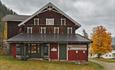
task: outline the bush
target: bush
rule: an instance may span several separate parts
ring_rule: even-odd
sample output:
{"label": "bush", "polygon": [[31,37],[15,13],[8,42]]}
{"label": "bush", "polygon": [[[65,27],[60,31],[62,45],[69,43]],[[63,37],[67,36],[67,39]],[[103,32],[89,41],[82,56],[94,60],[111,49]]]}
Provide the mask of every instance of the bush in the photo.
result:
{"label": "bush", "polygon": [[0,55],[6,55],[7,54],[4,49],[0,47]]}

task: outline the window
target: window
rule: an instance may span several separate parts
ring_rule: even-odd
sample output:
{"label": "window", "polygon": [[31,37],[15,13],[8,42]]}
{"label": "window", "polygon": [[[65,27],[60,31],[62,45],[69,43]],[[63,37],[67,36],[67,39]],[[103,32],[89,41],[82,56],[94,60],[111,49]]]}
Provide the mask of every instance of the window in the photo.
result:
{"label": "window", "polygon": [[27,33],[32,33],[32,27],[27,27]]}
{"label": "window", "polygon": [[39,25],[39,18],[35,18],[34,21],[34,25]]}
{"label": "window", "polygon": [[46,32],[46,27],[41,27],[41,34],[45,34]]}
{"label": "window", "polygon": [[16,44],[16,55],[21,55],[21,49],[20,44]]}
{"label": "window", "polygon": [[46,18],[46,25],[54,25],[54,18]]}
{"label": "window", "polygon": [[67,27],[67,32],[68,34],[72,34],[72,27]]}
{"label": "window", "polygon": [[59,34],[59,27],[54,27],[54,34]]}
{"label": "window", "polygon": [[66,25],[66,19],[65,18],[61,18],[61,25]]}
{"label": "window", "polygon": [[39,53],[39,46],[36,44],[32,44],[31,49],[31,53]]}

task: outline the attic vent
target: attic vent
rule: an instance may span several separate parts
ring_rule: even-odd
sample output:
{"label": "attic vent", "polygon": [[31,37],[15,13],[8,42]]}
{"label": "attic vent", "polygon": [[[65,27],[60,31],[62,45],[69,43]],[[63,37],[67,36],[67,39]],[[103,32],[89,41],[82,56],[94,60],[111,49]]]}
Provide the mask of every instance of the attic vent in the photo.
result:
{"label": "attic vent", "polygon": [[52,10],[52,6],[48,6],[47,10],[48,8],[48,10]]}

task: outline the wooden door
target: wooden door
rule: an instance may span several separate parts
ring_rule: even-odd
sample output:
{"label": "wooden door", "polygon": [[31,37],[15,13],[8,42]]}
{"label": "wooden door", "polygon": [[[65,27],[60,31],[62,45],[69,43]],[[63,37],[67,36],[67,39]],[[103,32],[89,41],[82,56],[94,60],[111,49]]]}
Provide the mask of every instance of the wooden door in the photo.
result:
{"label": "wooden door", "polygon": [[59,56],[60,60],[66,60],[67,55],[66,52],[67,51],[66,44],[60,44],[59,47]]}
{"label": "wooden door", "polygon": [[58,60],[58,44],[57,43],[54,43],[50,44],[50,59],[56,60],[57,58]]}

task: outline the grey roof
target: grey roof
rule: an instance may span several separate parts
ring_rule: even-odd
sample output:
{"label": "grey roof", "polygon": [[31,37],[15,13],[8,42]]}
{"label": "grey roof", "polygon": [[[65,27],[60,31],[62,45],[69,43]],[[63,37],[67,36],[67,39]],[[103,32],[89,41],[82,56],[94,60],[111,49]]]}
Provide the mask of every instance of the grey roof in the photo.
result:
{"label": "grey roof", "polygon": [[50,2],[47,4],[39,10],[36,12],[31,16],[19,24],[18,26],[21,26],[22,25],[31,19],[35,16],[40,13],[46,8],[49,6],[51,6],[56,9],[56,10],[67,18],[80,27],[81,25],[70,17],[58,8],[53,4]]}
{"label": "grey roof", "polygon": [[3,20],[1,21],[23,21],[29,17],[28,15],[7,15],[1,19]]}
{"label": "grey roof", "polygon": [[91,41],[90,40],[85,38],[82,36],[78,34],[66,35],[62,35],[56,34],[58,35],[54,34],[19,34],[15,36],[9,39],[8,38],[8,42],[71,42],[80,43],[78,42],[83,43],[90,43]]}

